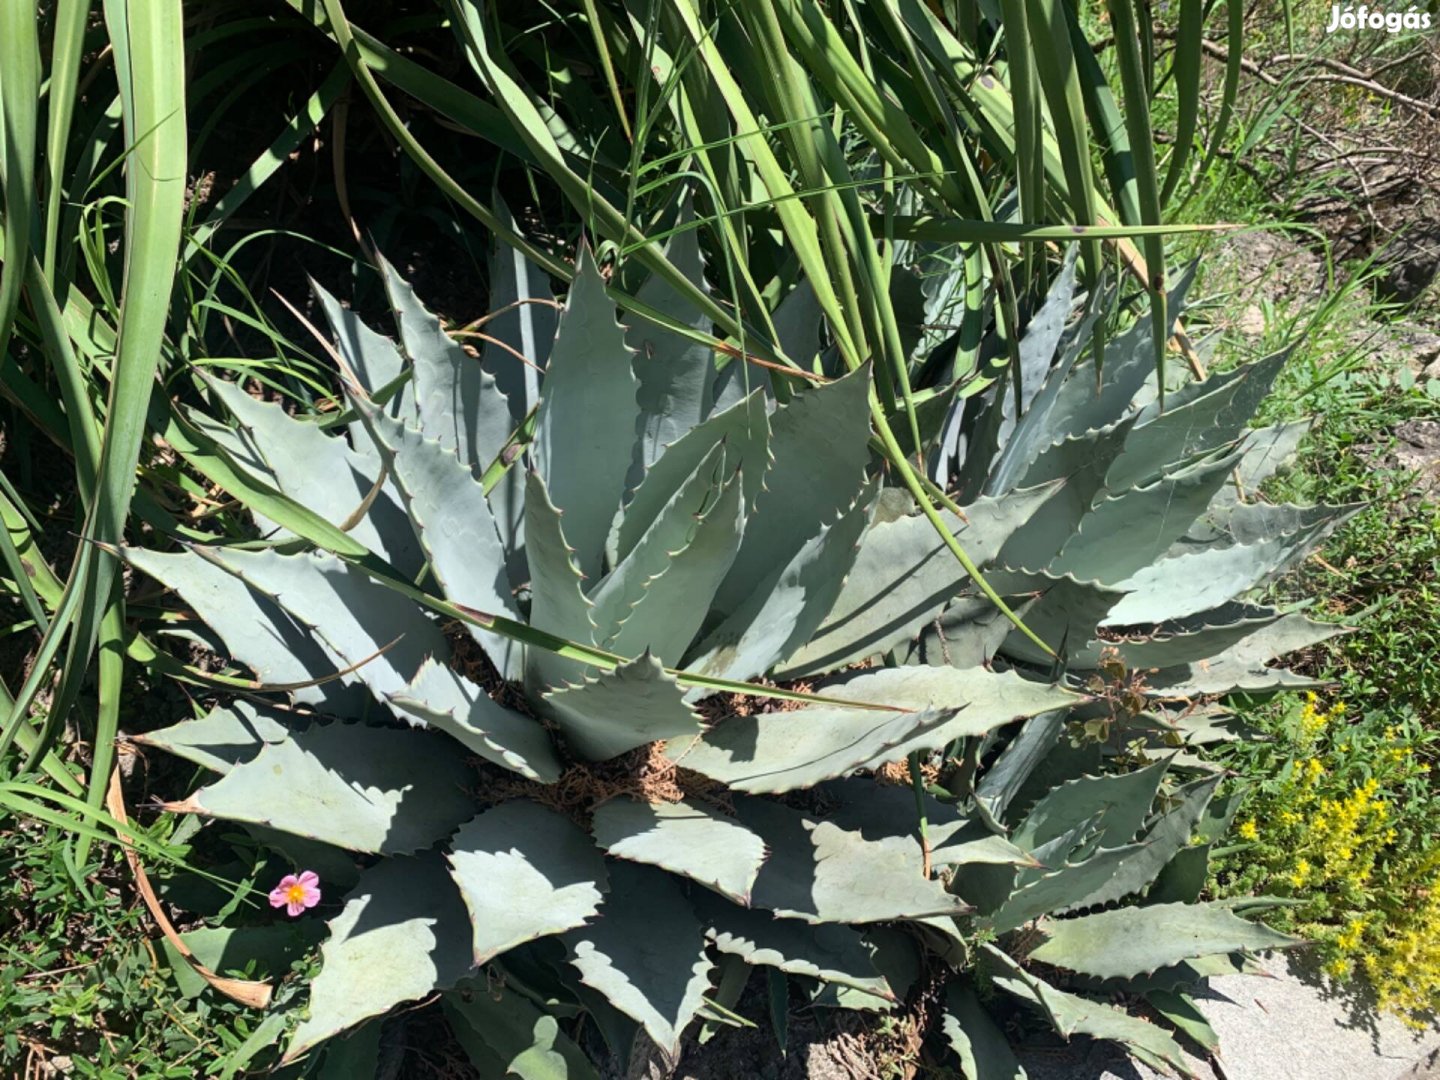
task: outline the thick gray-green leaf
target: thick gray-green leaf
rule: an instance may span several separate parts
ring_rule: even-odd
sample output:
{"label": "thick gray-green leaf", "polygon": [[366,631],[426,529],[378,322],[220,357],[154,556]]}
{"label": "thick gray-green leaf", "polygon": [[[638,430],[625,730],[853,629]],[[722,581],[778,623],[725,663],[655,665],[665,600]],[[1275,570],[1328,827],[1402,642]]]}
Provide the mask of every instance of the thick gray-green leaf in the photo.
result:
{"label": "thick gray-green leaf", "polygon": [[1105,490],[1104,477],[1110,463],[1121,450],[1133,425],[1132,417],[1105,428],[1062,441],[1047,449],[1029,468],[1023,481],[1026,488],[1059,482],[1059,490],[1010,535],[996,559],[1004,566],[1041,571],[1050,564]]}
{"label": "thick gray-green leaf", "polygon": [[[909,785],[878,784],[868,777],[828,782],[820,790],[837,805],[825,818],[832,824],[859,833],[868,840],[882,839],[888,836],[907,836],[914,840],[918,849],[918,816],[915,793]],[[1033,857],[978,821],[962,814],[955,807],[926,794],[923,798],[932,865],[1036,865]]]}
{"label": "thick gray-green leaf", "polygon": [[1243,975],[1255,977],[1270,977],[1262,961],[1242,953],[1214,955],[1163,968],[1151,974],[1128,979],[1107,981],[1085,976],[1072,976],[1071,980],[1077,988],[1102,993],[1112,993],[1119,987],[1127,993],[1148,994],[1155,990],[1200,989],[1207,979],[1232,975]]}
{"label": "thick gray-green leaf", "polygon": [[1210,955],[1294,947],[1304,942],[1237,916],[1227,907],[1216,904],[1186,904],[1180,903],[1121,908],[1073,918],[1044,920],[1038,925],[1045,941],[1029,953],[1030,959],[1099,978],[1126,978],[1151,973],[1157,969]]}
{"label": "thick gray-green leaf", "polygon": [[809,788],[822,781],[906,756],[898,748],[920,738],[944,746],[957,713],[953,710],[925,710],[909,712],[889,712],[828,706],[816,706],[798,710],[730,717],[715,726],[697,741],[681,741],[671,753],[688,768],[737,790],[758,793],[774,793]]}
{"label": "thick gray-green leaf", "polygon": [[582,247],[546,371],[545,390],[537,418],[533,451],[537,468],[555,505],[564,513],[565,535],[575,550],[580,571],[592,582],[600,577],[606,540],[613,520],[620,507],[635,440],[638,382],[632,369],[632,355],[591,253]]}
{"label": "thick gray-green leaf", "polygon": [[802,278],[796,286],[782,299],[773,316],[776,333],[776,342],[789,358],[802,367],[809,369],[820,350],[820,334],[823,324],[823,312],[813,285],[808,279]]}
{"label": "thick gray-green leaf", "polygon": [[[520,250],[497,238],[492,241],[489,269],[490,292],[487,305],[492,317],[485,323],[484,332],[497,343],[485,342],[482,352],[482,367],[491,374],[508,401],[513,426],[518,426],[539,400],[539,389],[555,337],[558,318],[547,273],[529,261]],[[497,195],[495,208],[498,217],[508,228],[516,228],[508,209]]]}
{"label": "thick gray-green leaf", "polygon": [[1197,1005],[1194,998],[1186,993],[1162,990],[1153,990],[1145,995],[1147,1001],[1172,1025],[1190,1038],[1207,1053],[1218,1054],[1220,1047],[1219,1037]]}
{"label": "thick gray-green leaf", "polygon": [[763,477],[770,461],[767,449],[770,429],[764,393],[756,391],[685,433],[651,466],[627,505],[616,532],[616,561],[626,558],[682,488],[716,447],[723,446],[728,471],[739,470],[747,515],[754,506],[760,492]]}
{"label": "thick gray-green leaf", "polygon": [[968,1080],[1026,1080],[1027,1074],[1016,1058],[1004,1033],[985,1010],[968,981],[951,980],[946,990],[944,1010],[941,1017],[941,1029],[948,1043],[960,1058],[962,1075]]}
{"label": "thick gray-green leaf", "polygon": [[473,356],[445,333],[437,317],[424,307],[409,285],[383,257],[378,260],[405,353],[410,359],[419,430],[427,440],[436,440],[443,449],[453,452],[461,464],[478,475],[496,458],[513,430],[509,406],[495,379],[483,370],[478,356]]}
{"label": "thick gray-green leaf", "polygon": [[712,728],[695,745],[683,747],[685,766],[742,791],[777,792],[812,786],[823,780],[906,757],[909,752],[939,749],[959,737],[981,734],[1009,721],[1075,703],[1076,697],[1064,690],[1024,679],[1013,673],[996,674],[982,669],[907,667],[865,672],[824,691],[854,701],[887,705],[912,711],[890,712],[829,706],[730,717]]}
{"label": "thick gray-green leaf", "polygon": [[562,769],[548,734],[538,721],[502,706],[477,685],[446,666],[427,659],[411,684],[388,700],[410,720],[443,731],[486,760],[545,784],[556,781]]}
{"label": "thick gray-green leaf", "polygon": [[876,925],[867,927],[860,933],[865,947],[869,951],[872,965],[884,978],[893,993],[893,998],[878,997],[870,992],[853,988],[841,983],[821,982],[810,993],[810,1004],[820,1007],[891,1013],[909,994],[921,974],[921,956],[915,938],[896,927]]}
{"label": "thick gray-green leaf", "polygon": [[1356,511],[1338,513],[1312,527],[1295,534],[1279,536],[1251,544],[1237,544],[1161,559],[1116,586],[1128,592],[1107,615],[1106,625],[1117,626],[1154,624],[1182,618],[1225,604],[1274,577],[1312,549]]}
{"label": "thick gray-green leaf", "polygon": [[606,863],[582,829],[558,813],[525,799],[515,799],[489,809],[462,826],[451,842],[448,858],[453,876],[470,916],[474,964],[479,965],[523,943],[578,927],[597,912],[608,883]]}
{"label": "thick gray-green leaf", "polygon": [[[1102,815],[1097,814],[1076,822],[1055,838],[1032,851],[1030,864],[1019,867],[1012,865],[980,865],[956,877],[953,889],[976,907],[982,923],[989,924],[1031,884],[1044,879],[1047,868],[1062,865],[1082,845],[1093,850],[1096,827]],[[1007,919],[1014,923],[1015,914],[1008,914]]]}
{"label": "thick gray-green leaf", "polygon": [[1227,497],[1249,501],[1257,495],[1262,484],[1287,466],[1294,458],[1303,439],[1315,426],[1314,418],[1306,418],[1251,430],[1245,435],[1245,451],[1237,471],[1237,490]]}
{"label": "thick gray-green leaf", "polygon": [[235,765],[222,777],[169,809],[258,824],[363,853],[402,854],[423,848],[451,832],[474,808],[466,788],[474,777],[450,742],[418,732],[338,722],[295,733],[285,741],[265,745],[251,761]]}
{"label": "thick gray-green leaf", "polygon": [[[1283,617],[1276,609],[1239,604],[1229,604],[1180,620],[1175,620],[1150,632],[1091,642],[1090,647],[1070,655],[1071,671],[1092,670],[1098,667],[1107,648],[1114,649],[1129,668],[1155,671],[1208,661],[1254,635],[1263,633]],[[1152,676],[1149,683],[1156,685],[1158,680]],[[1162,686],[1166,678],[1162,676],[1158,681]]]}
{"label": "thick gray-green leaf", "polygon": [[[337,345],[337,349],[349,370],[354,373],[366,391],[373,395],[400,377],[405,367],[404,358],[392,340],[374,331],[351,310],[345,307],[312,278],[310,285],[320,303]],[[389,413],[409,418],[414,416],[413,389],[408,382],[399,389]],[[355,432],[360,425],[354,424],[350,429]]]}
{"label": "thick gray-green leaf", "polygon": [[[985,576],[1000,595],[1015,598],[1010,602],[1025,601],[1024,620],[1027,626],[1053,649],[1066,655],[1084,652],[1097,635],[1097,628],[1125,595],[1120,589],[1077,579],[1072,575],[1057,576],[1046,573],[1023,573],[990,569]],[[1016,629],[1006,637],[1002,651],[1007,656],[1022,660],[1048,671],[1054,666],[1054,656],[1044,652]]]}
{"label": "thick gray-green leaf", "polygon": [[[872,525],[863,537],[858,556],[831,611],[812,639],[777,668],[777,677],[790,678],[836,669],[914,638],[970,580],[926,517],[916,515]],[[1013,531],[1031,517],[1057,489],[1052,485],[1011,494],[999,499],[982,498],[965,508],[967,522],[946,511],[941,517],[973,561],[982,566],[996,556]]]}
{"label": "thick gray-green leaf", "polygon": [[1252,544],[1308,531],[1325,524],[1333,517],[1344,512],[1343,507],[1227,502],[1217,498],[1208,511],[1192,525],[1185,535],[1177,540],[1167,554],[1175,555],[1234,544]]}
{"label": "thick gray-green leaf", "polygon": [[1236,691],[1261,692],[1290,685],[1298,687],[1313,685],[1313,681],[1281,670],[1267,667],[1270,661],[1346,632],[1347,628],[1333,624],[1320,623],[1299,614],[1290,614],[1263,626],[1222,652],[1184,667],[1161,672],[1153,679],[1153,686],[1170,694],[1185,696]]}
{"label": "thick gray-green leaf", "polygon": [[[640,466],[648,469],[670,444],[703,420],[716,373],[711,347],[635,315],[629,327],[626,341],[635,350],[634,368],[639,380],[639,414],[638,427]],[[701,333],[710,334],[711,322],[694,304],[657,275],[653,275],[638,289],[638,301]],[[698,229],[684,228],[670,239],[665,248],[666,256],[693,285],[708,294],[700,250]],[[694,217],[687,204],[677,224],[682,226]]]}
{"label": "thick gray-green leaf", "polygon": [[782,575],[824,529],[850,516],[862,492],[871,454],[868,443],[870,367],[867,363],[840,379],[799,393],[772,415],[769,449],[772,460],[739,553],[716,597],[715,606],[721,617],[738,613],[754,595],[768,595]]}
{"label": "thick gray-green leaf", "polygon": [[[976,592],[961,596],[934,620],[923,627],[917,641],[897,654],[904,664],[954,667],[959,669],[988,667],[1014,630],[1014,625],[988,598]],[[1012,602],[1011,610],[1025,621],[1029,605],[1026,600]]]}
{"label": "thick gray-green leaf", "polygon": [[[429,567],[448,599],[479,611],[519,619],[506,567],[506,556],[481,484],[452,448],[401,421],[392,419],[364,401],[354,404],[369,429],[384,462],[398,486],[416,536],[429,562]],[[468,624],[467,629],[505,678],[521,677],[522,648],[519,643]]]}
{"label": "thick gray-green leaf", "polygon": [[738,819],[762,837],[771,853],[761,870],[751,894],[753,906],[813,923],[837,922],[859,923],[962,914],[967,910],[965,903],[948,893],[940,882],[925,878],[920,848],[910,836],[889,836],[874,840],[778,804],[747,797],[736,797]]}
{"label": "thick gray-green leaf", "polygon": [[1146,831],[1136,851],[1115,863],[1113,875],[1099,886],[1088,890],[1073,888],[1062,905],[1052,908],[1055,913],[1074,911],[1109,903],[1138,892],[1150,885],[1175,856],[1185,850],[1222,777],[1216,776],[1195,781],[1177,790],[1173,796],[1177,804],[1157,819]]}
{"label": "thick gray-green leaf", "polygon": [[673,676],[666,674],[659,662],[648,653],[608,673],[544,693],[544,704],[573,750],[590,760],[605,760],[650,742],[698,734],[702,730],[695,714],[684,701],[684,692]]}
{"label": "thick gray-green leaf", "polygon": [[975,789],[975,800],[982,804],[993,820],[1000,820],[1019,791],[1039,763],[1053,748],[1060,737],[1067,711],[1056,709],[1029,718],[982,776]]}
{"label": "thick gray-green leaf", "polygon": [[629,658],[651,651],[665,667],[678,664],[705,620],[711,598],[732,563],[740,543],[744,525],[740,478],[721,476],[725,456],[718,446],[636,545],[594,592],[595,644]]}
{"label": "thick gray-green leaf", "polygon": [[464,1046],[467,1034],[480,1042],[505,1076],[526,1080],[599,1080],[599,1075],[580,1049],[560,1028],[556,1018],[542,1011],[522,994],[513,990],[493,989],[486,987],[462,988],[443,996],[442,1003],[452,1028]]}
{"label": "thick gray-green leaf", "polygon": [[381,700],[404,689],[426,658],[448,659],[450,648],[438,623],[429,617],[424,609],[325,551],[287,555],[271,550],[250,551],[233,548],[204,549],[204,557],[212,558],[253,588],[261,592],[310,629],[346,667],[360,665],[354,673]]}
{"label": "thick gray-green leaf", "polygon": [[1067,1039],[1076,1034],[1119,1042],[1143,1062],[1161,1070],[1172,1069],[1191,1080],[1199,1080],[1178,1043],[1160,1027],[1096,1000],[1059,990],[1023,968],[994,946],[985,943],[981,948],[998,970],[993,977],[994,985],[1038,1008],[1047,1016],[1059,1034]]}
{"label": "thick gray-green leaf", "polygon": [[252,759],[264,745],[285,741],[295,730],[302,730],[310,724],[312,717],[237,698],[228,704],[215,706],[203,717],[133,736],[132,741],[158,748],[221,774],[228,772],[233,765]]}
{"label": "thick gray-green leaf", "polygon": [[710,939],[721,953],[741,957],[747,964],[773,967],[792,975],[805,976],[852,988],[894,1002],[895,993],[873,964],[871,952],[858,931],[833,924],[814,925],[795,919],[776,918],[767,913],[737,906],[715,898],[699,897],[696,906]]}
{"label": "thick gray-green leaf", "polygon": [[[281,491],[335,525],[347,524],[369,495],[381,473],[373,457],[353,450],[343,437],[327,435],[317,423],[293,418],[278,403],[258,401],[232,382],[212,378],[206,384],[243,429],[238,433],[267,464]],[[348,530],[352,537],[408,575],[417,571],[423,559],[392,484],[384,484],[364,515]]]}
{"label": "thick gray-green leaf", "polygon": [[1148,903],[1193,903],[1198,902],[1209,879],[1209,860],[1213,845],[1206,843],[1184,847],[1163,867],[1145,898]]}
{"label": "thick gray-green leaf", "polygon": [[[1086,853],[1083,848],[1078,863],[1064,862],[1065,850],[1073,842],[1067,836],[1064,841],[1040,849],[1048,862],[1058,862],[1056,868],[1031,880],[1027,880],[983,919],[982,925],[993,933],[1001,934],[1018,929],[1026,923],[1043,915],[1080,906],[1070,901],[1089,893],[1096,893],[1110,885],[1126,863],[1144,855],[1147,846],[1143,842]],[[1061,858],[1051,859],[1049,847],[1056,847]]]}
{"label": "thick gray-green leaf", "polygon": [[[812,636],[821,621],[832,608],[857,555],[857,545],[869,523],[875,486],[864,488],[853,505],[834,523],[822,526],[775,575],[767,576],[765,587],[759,587],[697,647],[697,657],[686,665],[686,670],[734,680],[747,680],[763,674]],[[767,527],[759,517],[748,524],[741,551],[752,534]]]}
{"label": "thick gray-green leaf", "polygon": [[1165,412],[1148,415],[1135,428],[1105,479],[1113,491],[1148,482],[1170,464],[1232,441],[1241,434],[1288,358],[1288,350],[1249,365],[1226,372],[1194,385],[1195,398],[1168,401]]}
{"label": "thick gray-green leaf", "polygon": [[712,963],[706,953],[704,931],[680,888],[669,875],[649,867],[620,862],[610,865],[611,890],[598,920],[565,936],[572,952],[571,961],[585,984],[602,993],[616,1008],[639,1022],[657,1045],[670,1058],[677,1056],[683,1033],[700,1008],[707,990]]}
{"label": "thick gray-green leaf", "polygon": [[[551,500],[543,477],[533,472],[526,477],[525,520],[526,553],[531,577],[530,626],[569,641],[584,643],[592,640],[594,625],[589,613],[591,605],[582,588],[583,575],[577,567],[559,512]],[[542,687],[560,685],[566,681],[584,678],[590,669],[584,663],[536,648],[528,648],[526,658],[527,680]]]}
{"label": "thick gray-green leaf", "polygon": [[[1059,356],[996,456],[989,464],[990,471],[984,489],[987,494],[998,495],[1009,493],[1024,475],[1030,464],[1051,445],[1064,437],[1063,425],[1051,423],[1051,415],[1058,401],[1072,391],[1069,377],[1083,350],[1092,341],[1094,324],[1105,313],[1107,289],[1102,281],[1099,288],[1092,291],[1081,318],[1067,330],[1059,347]],[[1064,284],[1062,279],[1051,290]]]}
{"label": "thick gray-green leaf", "polygon": [[454,984],[470,971],[468,922],[463,904],[438,855],[428,852],[415,858],[389,858],[364,871],[359,885],[346,897],[344,909],[329,923],[331,936],[321,949],[322,968],[310,986],[309,1010],[290,1041],[285,1057],[289,1061],[328,1038],[401,1002],[418,1000]]}
{"label": "thick gray-green leaf", "polygon": [[595,842],[611,856],[656,866],[695,881],[741,904],[749,904],[751,888],[767,853],[761,839],[735,820],[691,799],[673,803],[650,803],[620,795],[595,808],[592,829]]}
{"label": "thick gray-green leaf", "polygon": [[[1096,375],[1091,364],[1077,365],[1062,383],[1053,403],[1044,416],[1044,426],[1051,442],[1105,426],[1121,415],[1155,374],[1153,323],[1149,317],[1141,317],[1124,332],[1108,342],[1105,347],[1103,370],[1097,387]],[[1194,279],[1196,263],[1186,268],[1169,294],[1166,311],[1172,325],[1183,309],[1184,300]]]}
{"label": "thick gray-green leaf", "polygon": [[987,913],[986,924],[995,932],[1004,933],[1042,915],[1082,909],[1118,899],[1145,888],[1180,846],[1188,841],[1195,822],[1213,792],[1215,781],[1201,781],[1183,793],[1179,807],[1162,817],[1139,842],[1095,849],[1106,837],[1099,827],[1106,821],[1106,810],[1095,811],[1081,826],[1073,828],[1036,848],[1037,857],[1053,870],[1021,873],[1019,889]]}
{"label": "thick gray-green leaf", "polygon": [[1012,838],[1017,844],[1032,850],[1061,835],[1076,822],[1103,814],[1101,841],[1102,846],[1116,847],[1130,842],[1144,823],[1170,761],[1165,759],[1129,773],[1114,773],[1096,777],[1084,777],[1058,785],[1033,806]]}
{"label": "thick gray-green leaf", "polygon": [[1227,482],[1239,457],[1237,453],[1214,455],[1174,471],[1150,484],[1099,499],[1047,569],[1056,574],[1072,574],[1077,578],[1114,585],[1160,558],[1205,510],[1219,489]]}

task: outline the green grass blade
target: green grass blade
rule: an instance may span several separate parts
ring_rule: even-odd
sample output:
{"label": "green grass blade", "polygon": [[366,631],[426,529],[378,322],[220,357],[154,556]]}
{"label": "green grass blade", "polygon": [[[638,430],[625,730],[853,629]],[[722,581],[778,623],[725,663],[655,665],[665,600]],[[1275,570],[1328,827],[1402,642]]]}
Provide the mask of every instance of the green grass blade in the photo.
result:
{"label": "green grass blade", "polygon": [[601,22],[596,0],[582,0],[589,26],[591,30],[597,54],[599,55],[607,87],[610,92],[615,111],[627,140],[633,142],[635,138],[625,108],[623,97],[606,37]]}

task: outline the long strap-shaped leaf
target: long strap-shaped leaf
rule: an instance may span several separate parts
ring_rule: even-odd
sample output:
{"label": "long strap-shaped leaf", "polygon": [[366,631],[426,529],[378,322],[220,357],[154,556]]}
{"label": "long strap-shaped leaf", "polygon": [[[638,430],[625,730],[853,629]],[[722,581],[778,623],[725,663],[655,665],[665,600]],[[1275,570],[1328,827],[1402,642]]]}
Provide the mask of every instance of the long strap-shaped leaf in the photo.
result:
{"label": "long strap-shaped leaf", "polygon": [[[1162,211],[1151,128],[1148,96],[1149,88],[1137,33],[1132,0],[1108,0],[1125,98],[1125,120],[1130,142],[1130,154],[1137,183],[1141,221],[1150,226],[1159,225]],[[1163,241],[1158,235],[1144,238],[1144,248],[1151,275],[1146,285],[1149,292],[1159,400],[1162,410],[1165,398],[1165,359],[1169,339]]]}
{"label": "long strap-shaped leaf", "polygon": [[1161,197],[1162,204],[1168,203],[1182,180],[1191,155],[1200,113],[1203,37],[1206,8],[1205,0],[1181,0],[1172,70],[1177,104],[1177,116],[1174,149],[1168,165]]}
{"label": "long strap-shaped leaf", "polygon": [[36,12],[32,5],[19,2],[0,3],[0,174],[3,178],[3,263],[0,267],[0,357],[5,356],[19,302],[28,253],[35,198],[34,185],[35,151],[40,72]]}
{"label": "long strap-shaped leaf", "polygon": [[[116,351],[94,499],[88,510],[84,534],[87,539],[119,543],[128,514],[149,402],[162,349],[182,226],[187,158],[182,10],[179,0],[111,0],[104,5],[120,88],[127,146],[127,206],[123,288]],[[114,559],[90,543],[82,545],[35,666],[12,707],[0,739],[0,755],[14,739],[45,679],[63,638],[69,633],[67,660],[41,735],[29,757],[31,764],[44,752],[74,700],[98,637],[103,636],[116,661],[102,665],[102,699],[117,700],[124,613],[113,587],[117,577]],[[114,752],[114,731],[101,729],[95,738],[94,769],[100,781],[91,785],[92,806],[102,800]]]}
{"label": "long strap-shaped leaf", "polygon": [[42,249],[44,270],[47,278],[54,281],[57,264],[57,241],[65,174],[66,152],[78,89],[78,72],[83,51],[86,26],[90,12],[90,0],[59,0],[56,4],[47,97],[49,105],[45,161],[47,184],[45,196],[45,220]]}

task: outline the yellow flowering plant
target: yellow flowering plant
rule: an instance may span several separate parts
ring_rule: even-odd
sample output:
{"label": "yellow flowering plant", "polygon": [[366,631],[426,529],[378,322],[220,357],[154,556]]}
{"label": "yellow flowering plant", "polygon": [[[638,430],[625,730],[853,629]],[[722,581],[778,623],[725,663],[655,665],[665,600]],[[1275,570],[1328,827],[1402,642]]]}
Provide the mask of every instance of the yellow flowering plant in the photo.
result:
{"label": "yellow flowering plant", "polygon": [[1361,976],[1372,985],[1381,1004],[1416,1024],[1440,1007],[1440,848],[1433,839],[1440,814],[1428,775],[1436,737],[1415,720],[1384,723],[1381,716],[1350,717],[1343,702],[1326,704],[1313,692],[1262,722],[1273,739],[1230,747],[1225,762],[1242,776],[1258,778],[1215,861],[1212,887],[1219,895],[1266,895],[1291,901],[1273,912],[1268,921],[1316,941],[1325,973],[1339,982]]}

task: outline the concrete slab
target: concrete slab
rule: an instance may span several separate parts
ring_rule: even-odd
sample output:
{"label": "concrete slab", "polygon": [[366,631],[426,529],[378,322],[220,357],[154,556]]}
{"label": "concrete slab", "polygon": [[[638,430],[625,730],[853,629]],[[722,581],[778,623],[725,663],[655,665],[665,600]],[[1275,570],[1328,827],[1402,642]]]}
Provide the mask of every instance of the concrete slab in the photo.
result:
{"label": "concrete slab", "polygon": [[[1440,1032],[1433,1029],[1417,1034],[1393,1017],[1376,1015],[1371,1002],[1353,992],[1338,992],[1301,965],[1290,969],[1278,958],[1270,963],[1270,977],[1232,976],[1213,980],[1199,1004],[1220,1037],[1223,1057],[1216,1066],[1195,1058],[1191,1064],[1199,1076],[1221,1080],[1440,1080]],[[1021,1057],[1031,1080],[1157,1080],[1162,1075],[1131,1061],[1109,1045],[1082,1040],[1066,1047],[1025,1049]]]}

